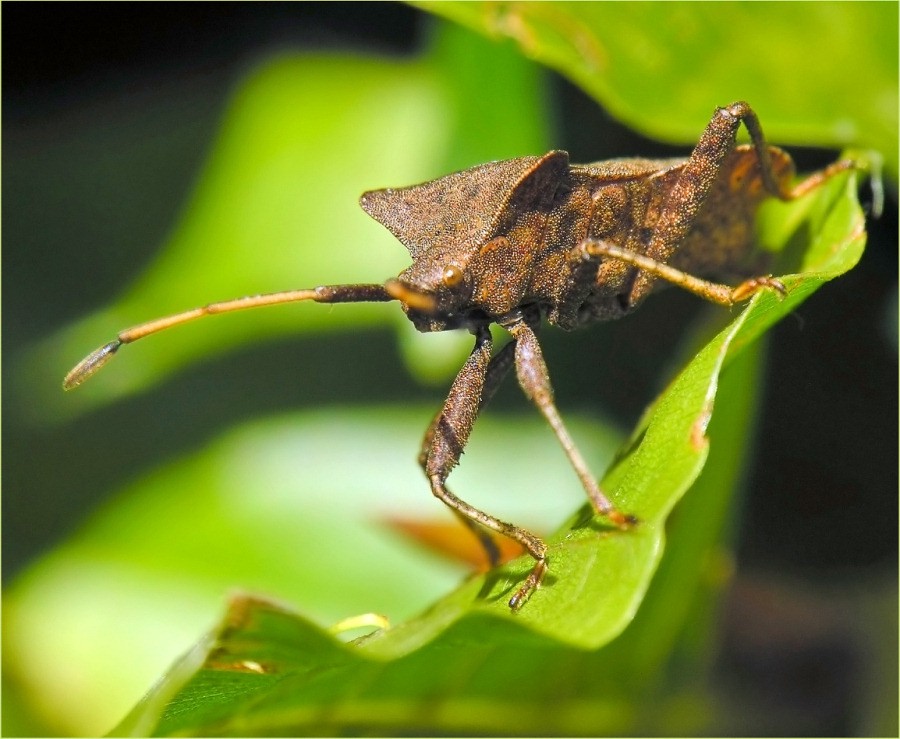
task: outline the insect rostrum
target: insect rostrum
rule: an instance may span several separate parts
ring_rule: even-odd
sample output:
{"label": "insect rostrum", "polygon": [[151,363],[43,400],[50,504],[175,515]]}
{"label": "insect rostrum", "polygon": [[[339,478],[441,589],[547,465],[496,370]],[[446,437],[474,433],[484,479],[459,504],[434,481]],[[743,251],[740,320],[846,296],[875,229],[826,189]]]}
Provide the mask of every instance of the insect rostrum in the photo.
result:
{"label": "insect rostrum", "polygon": [[[734,288],[707,279],[739,269],[753,248],[754,220],[758,206],[766,197],[794,200],[854,164],[843,159],[793,185],[794,163],[784,151],[766,144],[755,113],[744,102],[717,109],[688,159],[617,159],[585,165],[571,164],[565,151],[488,163],[411,187],[370,191],[361,196],[361,207],[405,244],[413,260],[407,269],[383,283],[334,285],[228,300],[138,325],[123,332],[79,363],[65,378],[64,388],[75,388],[104,365],[121,346],[195,318],[247,308],[304,300],[331,303],[397,300],[418,330],[426,332],[463,328],[475,335],[475,346],[453,382],[445,402],[425,433],[419,459],[434,495],[448,505],[479,538],[494,563],[498,553],[485,528],[517,540],[536,561],[532,571],[509,599],[509,606],[517,611],[538,587],[548,567],[546,543],[532,533],[471,506],[448,489],[445,481],[459,460],[478,415],[513,365],[521,388],[551,426],[596,512],[613,525],[626,531],[637,519],[618,510],[599,486],[568,433],[554,403],[549,375],[536,334],[541,320],[568,330],[593,321],[620,318],[636,308],[661,278],[720,305],[730,306],[766,289],[784,295],[785,287],[771,276],[750,278]],[[489,327],[494,322],[510,333],[512,340],[495,353]],[[736,133],[743,121],[753,143],[737,146]]]}

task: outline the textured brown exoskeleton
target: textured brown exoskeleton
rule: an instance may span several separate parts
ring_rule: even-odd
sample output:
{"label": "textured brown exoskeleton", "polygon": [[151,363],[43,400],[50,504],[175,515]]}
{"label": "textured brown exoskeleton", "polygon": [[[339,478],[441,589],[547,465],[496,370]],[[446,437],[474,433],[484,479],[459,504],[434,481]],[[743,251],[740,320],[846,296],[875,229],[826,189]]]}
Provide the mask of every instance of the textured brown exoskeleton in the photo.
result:
{"label": "textured brown exoskeleton", "polygon": [[[425,332],[464,328],[475,334],[475,346],[452,385],[444,405],[427,430],[419,458],[434,495],[448,505],[479,537],[494,562],[497,549],[481,526],[518,541],[537,563],[508,603],[517,610],[538,586],[547,568],[547,545],[537,536],[469,505],[446,489],[446,478],[459,460],[477,416],[514,364],[521,388],[549,422],[597,513],[624,530],[636,519],[619,511],[601,490],[565,428],[554,403],[548,373],[535,332],[541,319],[568,330],[596,320],[614,319],[630,313],[650,293],[658,277],[723,306],[730,306],[765,288],[784,295],[785,287],[771,276],[750,279],[733,288],[698,278],[735,271],[752,248],[757,205],[768,196],[791,201],[854,164],[843,159],[793,186],[794,166],[788,154],[765,143],[757,118],[745,102],[717,109],[689,159],[622,159],[572,166],[565,151],[484,164],[416,186],[366,192],[359,201],[364,210],[387,228],[409,249],[412,266],[385,283],[325,286],[225,301],[135,326],[84,359],[64,380],[67,390],[78,385],[97,370],[123,345],[194,318],[241,309],[304,300],[328,303],[398,300],[418,330]],[[494,355],[489,325],[496,322],[510,333],[513,339]],[[735,137],[742,120],[753,143],[737,147]]]}

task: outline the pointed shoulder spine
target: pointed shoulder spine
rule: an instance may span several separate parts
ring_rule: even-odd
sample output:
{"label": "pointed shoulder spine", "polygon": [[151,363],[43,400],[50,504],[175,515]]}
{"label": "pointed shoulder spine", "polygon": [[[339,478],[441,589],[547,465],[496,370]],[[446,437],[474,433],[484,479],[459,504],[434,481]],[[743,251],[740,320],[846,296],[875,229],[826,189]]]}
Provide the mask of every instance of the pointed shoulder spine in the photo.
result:
{"label": "pointed shoulder spine", "polygon": [[483,240],[502,218],[511,200],[524,183],[535,178],[542,182],[562,175],[568,168],[568,154],[563,151],[552,151],[542,156],[528,156],[482,164],[430,181],[407,187],[368,191],[361,196],[360,205],[368,214],[384,226],[405,245],[414,259],[430,249],[450,250],[475,244]]}

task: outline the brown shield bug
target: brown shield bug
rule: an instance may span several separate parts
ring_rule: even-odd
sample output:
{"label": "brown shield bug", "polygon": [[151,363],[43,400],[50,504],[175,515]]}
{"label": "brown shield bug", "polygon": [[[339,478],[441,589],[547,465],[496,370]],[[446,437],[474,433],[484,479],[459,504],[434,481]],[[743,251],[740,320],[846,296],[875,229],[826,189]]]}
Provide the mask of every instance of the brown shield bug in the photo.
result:
{"label": "brown shield bug", "polygon": [[[755,213],[764,198],[796,199],[854,163],[843,159],[793,185],[794,165],[786,152],[766,144],[757,117],[745,102],[717,109],[688,159],[619,159],[584,165],[572,165],[564,150],[484,164],[412,187],[371,191],[360,197],[363,209],[393,233],[409,250],[413,264],[385,283],[332,285],[228,300],[141,324],[126,330],[81,361],[65,378],[64,388],[74,388],[103,366],[121,346],[196,318],[248,308],[306,300],[330,303],[398,300],[417,329],[424,332],[463,328],[475,335],[474,348],[452,384],[447,399],[426,432],[419,458],[434,495],[448,505],[479,538],[493,562],[498,550],[483,528],[518,541],[535,560],[533,569],[508,602],[516,611],[539,585],[548,566],[546,543],[530,532],[477,509],[450,492],[445,481],[458,462],[478,414],[514,365],[520,386],[550,424],[597,513],[624,530],[636,520],[618,510],[599,487],[558,414],[536,331],[542,319],[568,331],[591,321],[616,319],[634,310],[661,279],[728,307],[763,289],[785,294],[785,287],[770,275],[748,279],[734,288],[704,279],[735,270],[752,249]],[[503,326],[513,339],[494,354],[489,325]],[[752,143],[738,146],[735,137],[742,121],[749,132]]]}

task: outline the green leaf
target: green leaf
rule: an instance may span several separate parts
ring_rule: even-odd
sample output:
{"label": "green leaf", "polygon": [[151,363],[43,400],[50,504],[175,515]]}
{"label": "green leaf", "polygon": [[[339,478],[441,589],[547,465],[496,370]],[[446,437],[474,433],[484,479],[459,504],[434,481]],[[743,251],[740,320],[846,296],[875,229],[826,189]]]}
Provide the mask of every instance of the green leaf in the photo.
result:
{"label": "green leaf", "polygon": [[[413,455],[434,407],[408,404],[403,407],[332,407],[260,420],[227,431],[205,447],[149,473],[127,487],[92,517],[88,526],[34,566],[4,594],[5,677],[16,676],[61,730],[86,735],[107,731],[178,656],[214,621],[225,595],[237,589],[264,594],[298,606],[308,618],[325,627],[358,613],[376,611],[398,624],[420,612],[456,586],[466,570],[413,547],[384,523],[392,518],[454,520],[431,495]],[[556,529],[584,498],[565,456],[554,447],[551,432],[534,412],[508,418],[492,412],[478,423],[454,482],[491,510],[539,530]],[[566,418],[593,468],[604,469],[621,436],[591,420]],[[509,469],[497,463],[511,448],[543,464]],[[537,496],[538,491],[553,489],[553,495]]]}
{"label": "green leaf", "polygon": [[746,99],[757,111],[770,138],[783,144],[874,148],[883,154],[890,175],[897,177],[898,108],[898,12],[897,3],[732,3],[709,5],[663,2],[640,3],[512,2],[483,3],[426,1],[413,4],[461,23],[492,38],[512,38],[526,54],[566,75],[619,119],[650,136],[674,142],[695,142],[697,121],[709,116],[712,107]]}

